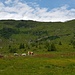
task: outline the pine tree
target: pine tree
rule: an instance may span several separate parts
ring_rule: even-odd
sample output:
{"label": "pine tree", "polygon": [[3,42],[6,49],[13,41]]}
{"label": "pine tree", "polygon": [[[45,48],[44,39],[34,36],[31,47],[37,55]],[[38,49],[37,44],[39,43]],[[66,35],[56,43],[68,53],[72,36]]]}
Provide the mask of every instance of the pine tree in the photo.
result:
{"label": "pine tree", "polygon": [[16,53],[17,49],[16,48],[12,48],[8,51],[11,53]]}
{"label": "pine tree", "polygon": [[62,45],[61,41],[60,40],[59,45]]}
{"label": "pine tree", "polygon": [[9,49],[11,49],[11,45],[9,45]]}
{"label": "pine tree", "polygon": [[51,46],[51,51],[56,51],[56,48],[54,43],[52,43]]}
{"label": "pine tree", "polygon": [[24,44],[21,43],[19,47],[19,49],[24,49],[25,48]]}

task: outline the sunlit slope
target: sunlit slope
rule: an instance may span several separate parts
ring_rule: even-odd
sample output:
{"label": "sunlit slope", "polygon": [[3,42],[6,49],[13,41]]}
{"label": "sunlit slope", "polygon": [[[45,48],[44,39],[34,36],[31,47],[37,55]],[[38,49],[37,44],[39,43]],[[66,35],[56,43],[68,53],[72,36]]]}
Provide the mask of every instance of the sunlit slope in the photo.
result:
{"label": "sunlit slope", "polygon": [[12,44],[14,43],[17,47],[18,45],[18,44],[22,43],[26,44],[30,42],[34,42],[39,41],[39,42],[44,44],[48,39],[50,42],[54,42],[59,50],[61,49],[61,51],[63,47],[61,47],[57,44],[61,41],[66,51],[66,49],[65,47],[69,48],[68,47],[68,45],[71,45],[69,49],[73,48],[72,47],[72,42],[74,42],[75,38],[75,20],[70,21],[66,22],[39,22],[28,20],[30,21],[22,20],[16,20],[18,21],[14,20],[1,20],[0,23],[0,46],[6,47],[10,44],[14,45]]}

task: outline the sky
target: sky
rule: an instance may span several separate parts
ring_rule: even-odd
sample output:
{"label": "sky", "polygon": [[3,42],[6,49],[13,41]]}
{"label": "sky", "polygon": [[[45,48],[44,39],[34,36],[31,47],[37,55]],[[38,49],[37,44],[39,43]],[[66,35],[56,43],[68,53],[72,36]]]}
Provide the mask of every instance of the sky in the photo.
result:
{"label": "sky", "polygon": [[75,19],[75,0],[0,0],[0,20],[4,20],[2,19],[7,20],[7,19],[22,20],[31,20],[45,22],[57,22],[59,21],[64,22],[66,21]]}

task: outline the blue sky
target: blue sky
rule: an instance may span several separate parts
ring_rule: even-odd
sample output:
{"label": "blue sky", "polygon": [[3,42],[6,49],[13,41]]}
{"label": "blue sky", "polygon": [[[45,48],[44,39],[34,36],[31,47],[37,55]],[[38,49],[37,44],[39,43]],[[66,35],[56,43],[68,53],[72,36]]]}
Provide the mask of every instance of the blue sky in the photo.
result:
{"label": "blue sky", "polygon": [[30,3],[30,2],[38,4],[41,8],[48,8],[50,10],[54,8],[60,7],[66,5],[70,6],[69,7],[68,9],[75,8],[75,0],[22,0],[20,1],[25,2]]}
{"label": "blue sky", "polygon": [[47,22],[54,21],[52,22],[60,21],[64,22],[65,21],[75,19],[75,0],[0,0],[0,20],[5,19],[12,19],[19,20],[21,19],[26,20],[30,20],[43,21]]}
{"label": "blue sky", "polygon": [[50,9],[50,10],[54,8],[63,6],[64,5],[69,5],[71,9],[72,8],[75,8],[75,0],[25,0],[23,1],[30,2],[35,2],[41,7],[45,7]]}

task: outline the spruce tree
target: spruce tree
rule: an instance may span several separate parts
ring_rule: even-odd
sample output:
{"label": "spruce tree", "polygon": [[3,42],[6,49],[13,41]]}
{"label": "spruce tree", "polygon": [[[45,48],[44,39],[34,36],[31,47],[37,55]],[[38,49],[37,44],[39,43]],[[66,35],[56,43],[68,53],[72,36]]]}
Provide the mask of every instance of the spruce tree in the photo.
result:
{"label": "spruce tree", "polygon": [[60,40],[59,45],[62,45],[61,41]]}
{"label": "spruce tree", "polygon": [[19,47],[19,49],[24,49],[25,48],[24,44],[21,43]]}
{"label": "spruce tree", "polygon": [[52,43],[51,46],[51,51],[56,51],[56,48],[54,43]]}

